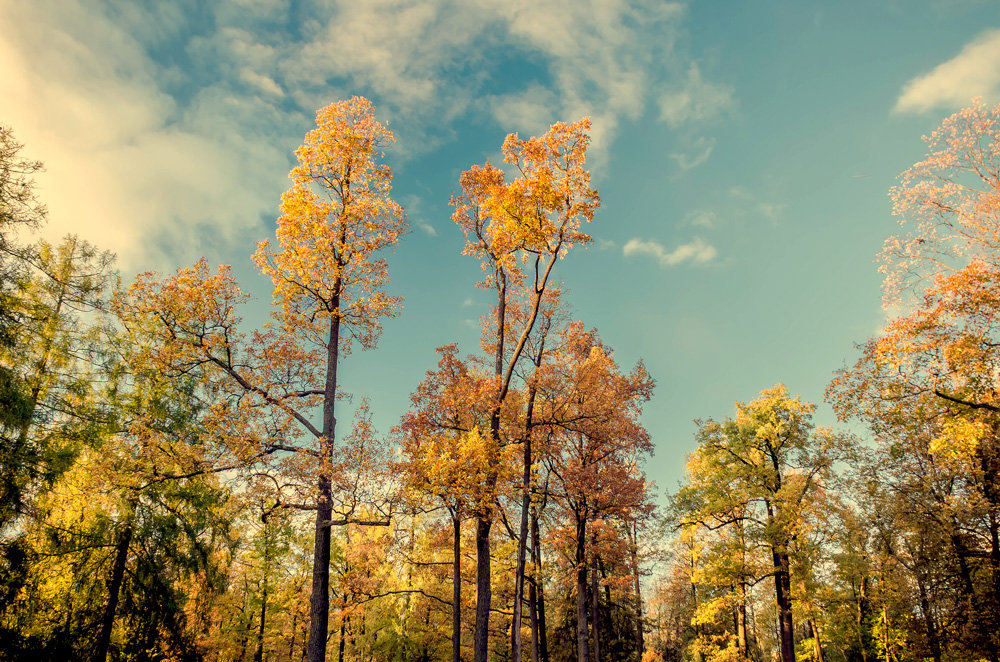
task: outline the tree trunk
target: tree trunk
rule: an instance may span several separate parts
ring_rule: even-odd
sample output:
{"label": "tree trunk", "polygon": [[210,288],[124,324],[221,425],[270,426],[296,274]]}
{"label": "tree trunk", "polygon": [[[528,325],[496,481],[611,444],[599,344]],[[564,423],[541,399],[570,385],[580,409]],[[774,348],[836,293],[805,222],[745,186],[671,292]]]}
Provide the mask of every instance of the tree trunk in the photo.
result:
{"label": "tree trunk", "polygon": [[109,649],[118,601],[126,567],[129,548],[133,534],[133,530],[130,513],[128,523],[120,533],[115,549],[115,556],[109,588],[109,598],[103,614],[101,628],[95,647],[94,658],[95,662],[105,662]]}
{"label": "tree trunk", "polygon": [[576,578],[577,632],[577,656],[578,662],[590,662],[590,652],[588,632],[587,607],[587,564],[585,544],[586,532],[586,518],[577,512],[576,517],[576,550],[575,554],[576,570]]}
{"label": "tree trunk", "polygon": [[257,646],[254,657],[254,662],[262,662],[263,658],[263,646],[265,625],[267,601],[267,595],[266,578],[265,581],[265,585],[262,592],[262,600],[257,637]]}
{"label": "tree trunk", "polygon": [[544,584],[542,578],[542,556],[540,542],[540,536],[537,512],[532,508],[531,517],[531,529],[535,582],[534,582],[537,593],[537,627],[539,656],[542,662],[549,662],[545,613],[544,590]]}
{"label": "tree trunk", "polygon": [[600,621],[599,614],[599,579],[596,554],[592,550],[591,557],[591,586],[592,616],[593,656],[593,662],[600,662],[601,657],[600,650],[600,638],[599,633],[600,629],[599,625]]}
{"label": "tree trunk", "polygon": [[921,612],[923,616],[926,633],[931,650],[934,662],[941,662],[942,653],[934,621],[933,614],[930,608],[929,600],[924,582],[919,576],[917,580],[920,597],[920,602]]}
{"label": "tree trunk", "polygon": [[[532,471],[532,441],[534,405],[537,391],[535,381],[529,386],[525,418],[525,435],[523,452],[522,497],[515,583],[511,637],[511,658],[513,662],[520,662],[522,645],[521,628],[526,552],[528,537]],[[546,327],[539,343],[538,354],[533,359],[537,378],[543,356]]]}
{"label": "tree trunk", "polygon": [[[641,593],[638,561],[637,538],[637,523],[633,522],[633,529],[629,538],[629,542],[632,570],[634,577],[634,591],[637,625],[636,629],[639,654],[640,660],[645,651],[644,640],[643,607]],[[626,524],[626,534],[629,534],[628,528]]]}
{"label": "tree trunk", "polygon": [[810,619],[808,622],[813,641],[814,655],[816,662],[824,662],[825,660],[821,643],[819,627],[814,620]]}
{"label": "tree trunk", "polygon": [[457,512],[453,519],[454,536],[453,551],[453,582],[452,637],[452,662],[461,662],[461,558],[460,554],[461,542],[461,521]]}
{"label": "tree trunk", "polygon": [[[338,647],[338,662],[344,662],[345,658],[346,638],[346,627],[349,617],[342,614],[341,619]],[[346,609],[346,595],[343,599],[343,605]]]}
{"label": "tree trunk", "polygon": [[787,554],[772,547],[772,554],[775,570],[776,603],[778,608],[779,622],[780,646],[782,662],[795,662],[794,641],[794,633],[790,592],[790,579],[788,569],[789,558]]}
{"label": "tree trunk", "polygon": [[747,635],[746,583],[741,581],[739,585],[739,594],[736,612],[737,638],[738,650],[741,656],[745,658],[749,656],[749,647]]}
{"label": "tree trunk", "polygon": [[474,662],[488,662],[488,650],[489,620],[491,600],[491,583],[490,534],[492,523],[492,514],[477,517],[476,540],[476,550],[477,554],[476,565],[476,620],[474,640]]}
{"label": "tree trunk", "polygon": [[531,658],[532,662],[539,662],[538,622],[536,578],[533,575],[528,581],[528,604],[531,632]]}
{"label": "tree trunk", "polygon": [[[308,662],[325,662],[329,614],[329,574],[332,508],[331,476],[336,424],[335,412],[340,325],[339,312],[339,297],[335,297],[332,303],[333,310],[337,311],[331,319],[327,351],[327,371],[323,405],[323,428],[320,443],[320,467],[317,487],[318,491],[314,544],[314,556],[310,602],[310,628],[307,657]],[[338,292],[339,278],[333,290]]]}

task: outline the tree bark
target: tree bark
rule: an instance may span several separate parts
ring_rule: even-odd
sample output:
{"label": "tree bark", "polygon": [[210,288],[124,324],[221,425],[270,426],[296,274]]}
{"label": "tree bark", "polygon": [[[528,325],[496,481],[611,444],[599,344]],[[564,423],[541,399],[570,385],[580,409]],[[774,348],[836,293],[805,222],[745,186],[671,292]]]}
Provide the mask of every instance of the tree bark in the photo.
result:
{"label": "tree bark", "polygon": [[813,641],[814,655],[816,662],[824,662],[825,658],[823,652],[820,636],[819,628],[814,620],[810,619],[808,622],[810,631],[812,635]]}
{"label": "tree bark", "polygon": [[[513,601],[513,613],[511,631],[511,658],[513,662],[520,662],[522,645],[521,627],[527,541],[528,537],[532,471],[532,440],[534,404],[537,392],[534,383],[529,387],[526,409],[524,445],[523,449],[522,496],[515,582]],[[540,346],[538,356],[534,362],[536,376],[542,359],[542,347]],[[541,342],[544,343],[544,335]]]}
{"label": "tree bark", "polygon": [[[320,467],[317,487],[318,491],[314,544],[314,556],[310,602],[310,629],[307,651],[307,662],[325,662],[327,641],[329,613],[329,574],[332,508],[331,476],[336,424],[335,412],[340,326],[338,295],[332,302],[333,315],[331,319],[327,351],[327,371],[323,405],[323,428],[320,443]],[[334,290],[338,291],[339,279]]]}
{"label": "tree bark", "polygon": [[254,662],[262,662],[263,658],[263,647],[267,601],[267,595],[266,578],[265,585],[262,592],[262,600],[257,637],[257,645],[254,656]]}
{"label": "tree bark", "polygon": [[109,598],[103,614],[101,629],[95,647],[94,658],[95,662],[105,662],[110,647],[110,643],[118,601],[126,567],[129,548],[133,534],[133,529],[130,515],[129,522],[120,533],[115,549],[115,556],[109,588]]}
{"label": "tree bark", "polygon": [[576,549],[575,553],[576,571],[576,595],[577,617],[577,656],[578,662],[590,662],[590,652],[588,632],[587,605],[587,564],[585,544],[586,534],[586,517],[577,512],[576,517]]}
{"label": "tree bark", "polygon": [[794,643],[794,632],[790,594],[790,579],[788,569],[788,554],[775,548],[771,548],[775,571],[776,602],[778,607],[779,623],[780,645],[782,662],[795,662]]}
{"label": "tree bark", "polygon": [[626,534],[629,535],[629,542],[632,570],[634,577],[634,596],[636,605],[637,631],[637,637],[640,660],[645,651],[644,640],[643,605],[641,593],[638,560],[637,537],[637,524],[633,521],[633,529],[630,535],[626,524]]}
{"label": "tree bark", "polygon": [[537,627],[539,656],[542,662],[549,662],[549,655],[547,641],[544,594],[544,583],[542,579],[542,556],[540,542],[540,536],[537,512],[532,508],[531,517],[531,531],[535,580],[534,584],[537,592]]}
{"label": "tree bark", "polygon": [[596,554],[592,550],[591,555],[591,588],[592,624],[593,650],[593,662],[600,662],[601,658],[600,649],[599,622],[600,624],[599,612],[600,600],[598,566]]}
{"label": "tree bark", "polygon": [[749,653],[749,648],[747,636],[747,630],[746,587],[746,583],[741,581],[739,585],[739,598],[736,611],[737,638],[738,650],[743,657],[748,657]]}
{"label": "tree bark", "polygon": [[490,533],[492,525],[492,514],[477,516],[476,541],[476,550],[477,554],[476,565],[476,620],[474,642],[474,662],[488,662],[488,652],[489,616],[491,600],[491,584]]}
{"label": "tree bark", "polygon": [[457,511],[453,519],[454,536],[453,551],[453,583],[452,636],[452,662],[461,662],[461,558],[460,554],[461,542],[461,521]]}

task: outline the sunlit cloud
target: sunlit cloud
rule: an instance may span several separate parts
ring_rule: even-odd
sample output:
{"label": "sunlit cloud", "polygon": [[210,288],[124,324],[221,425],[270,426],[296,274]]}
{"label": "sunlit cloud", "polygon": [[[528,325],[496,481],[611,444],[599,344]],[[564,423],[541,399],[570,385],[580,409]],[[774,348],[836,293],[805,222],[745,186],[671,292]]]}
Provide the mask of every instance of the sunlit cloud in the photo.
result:
{"label": "sunlit cloud", "polygon": [[991,102],[1000,99],[1000,29],[993,29],[983,33],[963,48],[957,56],[939,65],[929,72],[906,82],[894,108],[894,112],[921,112],[938,109],[951,110],[968,105],[973,97],[980,97]]}
{"label": "sunlit cloud", "polygon": [[623,246],[623,254],[627,256],[644,256],[651,257],[657,261],[661,267],[670,267],[679,265],[684,263],[703,264],[710,262],[717,256],[717,249],[700,238],[696,238],[691,242],[677,246],[674,250],[669,250],[657,241],[632,238]]}

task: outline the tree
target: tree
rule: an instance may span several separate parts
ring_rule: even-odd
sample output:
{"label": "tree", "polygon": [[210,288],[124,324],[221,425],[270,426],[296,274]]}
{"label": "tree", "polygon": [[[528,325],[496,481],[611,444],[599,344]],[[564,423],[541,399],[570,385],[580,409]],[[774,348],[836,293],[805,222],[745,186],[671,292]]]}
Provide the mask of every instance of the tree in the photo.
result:
{"label": "tree", "polygon": [[[841,418],[856,417],[868,422],[887,447],[897,449],[889,465],[905,470],[925,495],[942,494],[936,487],[948,485],[943,502],[965,504],[964,508],[949,508],[955,519],[936,522],[933,527],[951,541],[963,579],[960,592],[972,600],[978,591],[973,580],[978,555],[989,559],[990,605],[1000,605],[1000,449],[996,434],[1000,427],[1000,395],[996,377],[1000,364],[1000,299],[997,295],[1000,278],[1000,106],[990,108],[979,102],[949,117],[926,139],[927,156],[900,175],[900,184],[891,190],[895,213],[909,232],[887,240],[881,256],[886,304],[903,305],[903,313],[890,321],[880,335],[865,342],[855,366],[838,371],[827,393]],[[933,475],[939,468],[958,463],[965,465],[954,483],[939,483]],[[986,524],[972,536],[956,524],[971,518]],[[996,640],[981,645],[997,660]]]}
{"label": "tree", "polygon": [[[152,359],[165,370],[180,374],[196,366],[207,368],[206,378],[229,397],[215,408],[214,433],[245,459],[284,454],[282,472],[291,478],[292,500],[282,504],[316,511],[308,661],[320,662],[325,658],[329,613],[330,526],[359,520],[359,498],[377,482],[363,472],[373,467],[368,434],[354,435],[350,456],[335,444],[339,362],[355,341],[365,350],[374,346],[381,332],[380,318],[395,316],[401,300],[382,291],[388,280],[387,264],[376,252],[394,245],[406,228],[402,208],[391,199],[391,169],[379,163],[385,147],[394,140],[391,132],[376,120],[372,103],[356,97],[326,107],[317,112],[317,128],[309,132],[296,154],[299,163],[289,174],[294,183],[282,197],[276,247],[261,241],[253,258],[259,269],[272,278],[274,311],[266,329],[247,337],[240,333],[237,307],[246,300],[227,267],[212,276],[204,260],[160,284],[151,274],[140,277],[132,287],[126,305],[157,320],[161,344]],[[336,492],[347,490],[347,500],[334,518]],[[322,423],[316,426],[310,418],[314,407],[321,411]],[[384,518],[366,519],[361,520],[386,525]]]}
{"label": "tree", "polygon": [[[631,522],[649,509],[646,480],[638,465],[652,450],[649,436],[638,420],[644,404],[651,397],[653,382],[640,362],[631,373],[622,374],[610,350],[601,343],[594,331],[585,331],[581,323],[567,325],[561,334],[561,342],[552,359],[553,369],[540,386],[543,392],[538,424],[550,428],[544,458],[556,486],[554,493],[556,500],[570,519],[576,581],[577,658],[581,662],[591,659],[587,622],[588,564],[594,566],[591,573],[596,582],[598,551],[589,549],[599,537],[598,530],[607,529],[604,520]],[[592,618],[594,659],[599,661],[599,625],[596,618]],[[592,590],[592,610],[596,616],[598,593]]]}
{"label": "tree", "polygon": [[[484,346],[492,350],[494,382],[488,429],[491,464],[496,465],[501,452],[501,413],[512,387],[514,373],[534,325],[555,264],[574,244],[590,242],[590,237],[581,231],[581,225],[591,220],[600,202],[596,191],[590,187],[590,175],[584,168],[590,123],[587,117],[573,124],[556,123],[541,137],[524,140],[511,133],[503,143],[504,161],[514,167],[516,177],[508,183],[502,171],[491,165],[475,166],[461,175],[462,194],[451,201],[456,207],[453,218],[467,236],[465,253],[480,258],[485,277],[478,286],[496,291],[497,305],[484,333]],[[477,599],[474,662],[486,662],[488,651],[488,628],[491,600],[490,533],[494,519],[493,505],[487,505],[476,513]],[[516,329],[508,326],[507,305],[518,293],[526,299],[526,315]],[[485,484],[492,490],[497,486],[497,474],[492,471]],[[522,530],[528,515],[522,511]],[[524,544],[517,554],[524,556]]]}
{"label": "tree", "polygon": [[[780,636],[780,652],[783,662],[795,662],[792,598],[792,562],[798,539],[808,529],[807,507],[832,479],[833,462],[847,458],[849,439],[823,429],[814,431],[811,419],[815,406],[791,396],[781,384],[760,393],[757,399],[747,404],[737,403],[735,417],[720,423],[712,420],[699,421],[698,446],[688,465],[687,484],[677,496],[683,522],[715,529],[730,525],[739,537],[752,538],[769,549],[771,564],[767,574],[773,575]],[[747,577],[746,565],[738,563],[737,579]],[[746,547],[737,544],[737,549],[741,554]]]}

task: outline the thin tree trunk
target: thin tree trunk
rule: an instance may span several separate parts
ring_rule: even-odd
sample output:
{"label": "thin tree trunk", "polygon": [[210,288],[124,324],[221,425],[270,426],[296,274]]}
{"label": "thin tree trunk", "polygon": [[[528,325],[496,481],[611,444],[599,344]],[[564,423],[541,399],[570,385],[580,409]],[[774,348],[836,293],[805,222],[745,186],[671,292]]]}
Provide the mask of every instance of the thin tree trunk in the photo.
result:
{"label": "thin tree trunk", "polygon": [[[341,618],[338,647],[338,662],[344,662],[345,657],[346,639],[346,625],[349,619],[345,614]],[[346,597],[344,603],[346,606]]]}
{"label": "thin tree trunk", "polygon": [[454,537],[453,548],[453,571],[452,634],[452,662],[461,662],[461,559],[460,555],[461,541],[461,520],[459,515],[456,511],[453,520]]}
{"label": "thin tree trunk", "polygon": [[921,611],[924,619],[924,623],[934,662],[941,662],[942,653],[938,636],[925,585],[922,580],[918,578],[918,585],[920,596]]}
{"label": "thin tree trunk", "polygon": [[[318,483],[318,497],[315,526],[314,555],[310,604],[310,628],[307,658],[308,662],[325,662],[329,614],[329,574],[332,508],[331,476],[336,424],[335,412],[340,326],[339,296],[332,301],[332,308],[335,312],[331,319],[327,351],[327,371],[323,405],[323,428],[320,443],[320,465]],[[334,291],[339,291],[339,280],[335,284]]]}
{"label": "thin tree trunk", "polygon": [[748,657],[749,653],[749,648],[747,636],[747,621],[746,598],[746,583],[741,581],[739,585],[739,595],[736,613],[737,636],[738,652],[744,657]]}
{"label": "thin tree trunk", "polygon": [[262,594],[262,600],[257,637],[257,646],[254,657],[254,662],[262,662],[263,658],[263,646],[265,625],[267,601],[267,596],[266,579]]}
{"label": "thin tree trunk", "polygon": [[576,570],[576,586],[577,594],[576,598],[577,614],[577,656],[578,662],[590,662],[590,652],[588,632],[587,609],[587,564],[585,544],[586,534],[586,516],[576,513],[576,550],[575,554]]}
{"label": "thin tree trunk", "polygon": [[539,655],[542,662],[549,662],[545,613],[544,590],[544,584],[542,578],[542,569],[543,565],[537,512],[532,508],[531,519],[531,530],[535,579],[535,585],[537,593],[537,621]]}
{"label": "thin tree trunk", "polygon": [[592,619],[593,655],[593,662],[600,662],[601,658],[600,649],[599,622],[600,624],[599,611],[600,601],[599,580],[597,558],[596,554],[592,550],[591,555],[591,585]]}
{"label": "thin tree trunk", "polygon": [[[492,595],[491,590],[491,552],[489,540],[493,517],[490,503],[484,511],[477,514],[476,541],[476,615],[473,649],[473,662],[488,662],[489,616]],[[502,378],[504,371],[504,353],[506,302],[506,281],[504,272],[498,268],[496,274],[496,282],[498,298],[495,358],[494,374],[498,379]],[[505,394],[502,389],[490,415],[490,438],[498,457],[500,440],[500,412]],[[487,477],[487,493],[492,493],[498,479],[497,474],[493,473]]]}
{"label": "thin tree trunk", "polygon": [[101,629],[95,647],[94,658],[95,662],[105,662],[109,649],[118,601],[126,567],[129,548],[133,534],[133,528],[130,514],[128,523],[120,533],[115,549],[115,557],[112,569],[112,575],[109,587],[109,598],[103,614]]}
{"label": "thin tree trunk", "polygon": [[[511,658],[513,662],[520,662],[522,645],[521,628],[523,596],[527,544],[528,540],[532,473],[532,447],[533,415],[537,389],[534,381],[529,385],[525,419],[525,435],[523,452],[522,497],[515,583],[511,637]],[[537,355],[533,357],[534,375],[538,376],[544,352],[545,338],[549,328],[547,324],[542,331]]]}
{"label": "thin tree trunk", "polygon": [[821,643],[819,627],[814,620],[810,619],[808,622],[810,631],[812,633],[815,662],[824,662],[825,660]]}
{"label": "thin tree trunk", "polygon": [[538,614],[537,610],[538,606],[537,599],[536,578],[533,576],[528,579],[528,604],[531,632],[531,658],[532,662],[539,662],[538,619]]}
{"label": "thin tree trunk", "polygon": [[[632,570],[634,577],[634,593],[637,623],[637,638],[640,660],[645,651],[644,638],[643,607],[641,593],[638,560],[637,537],[637,523],[633,522],[633,529],[629,538],[629,542]],[[628,528],[626,524],[626,534],[629,534]]]}

